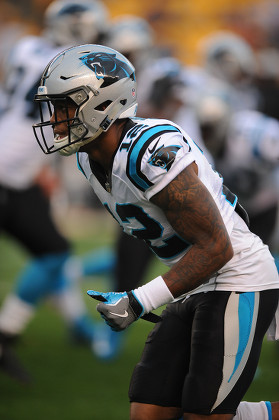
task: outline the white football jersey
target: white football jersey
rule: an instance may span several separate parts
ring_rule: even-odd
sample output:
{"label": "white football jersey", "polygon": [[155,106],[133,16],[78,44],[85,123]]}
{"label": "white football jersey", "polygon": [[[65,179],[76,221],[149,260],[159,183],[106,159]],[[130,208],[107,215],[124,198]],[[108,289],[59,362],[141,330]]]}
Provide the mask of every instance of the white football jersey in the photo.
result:
{"label": "white football jersey", "polygon": [[[161,210],[151,202],[150,198],[160,191],[168,184],[185,168],[194,161],[198,167],[198,176],[210,193],[219,209],[226,227],[234,243],[236,255],[210,281],[196,289],[195,292],[202,290],[243,290],[269,288],[271,284],[279,288],[277,271],[268,249],[259,238],[252,234],[242,220],[235,212],[237,197],[232,193],[224,188],[222,177],[214,171],[201,150],[189,136],[177,125],[167,120],[133,118],[126,124],[122,138],[114,157],[111,174],[108,180],[99,165],[90,161],[86,153],[79,152],[77,156],[79,168],[86,177],[102,203],[122,227],[125,232],[137,238],[145,240],[157,257],[168,266],[175,264],[186,252],[191,245],[176,233]],[[266,273],[254,275],[258,271],[257,260],[266,261]],[[250,262],[254,254],[256,267],[250,267],[247,274],[247,261]],[[233,232],[236,225],[238,232]],[[243,235],[239,235],[239,231],[243,231]]]}
{"label": "white football jersey", "polygon": [[18,41],[6,61],[5,71],[6,75],[4,96],[6,109],[0,113],[0,184],[9,187],[19,189],[26,188],[30,186],[44,163],[49,164],[50,160],[41,150],[34,138],[32,124],[37,122],[38,116],[36,112],[36,108],[33,100],[43,71],[47,64],[61,49],[53,48],[43,37],[27,36]]}

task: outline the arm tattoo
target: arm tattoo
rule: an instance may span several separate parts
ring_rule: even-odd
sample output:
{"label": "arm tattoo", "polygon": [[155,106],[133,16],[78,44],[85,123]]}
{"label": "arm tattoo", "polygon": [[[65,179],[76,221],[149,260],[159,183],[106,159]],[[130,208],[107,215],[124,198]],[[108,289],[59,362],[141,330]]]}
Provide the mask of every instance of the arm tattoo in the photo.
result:
{"label": "arm tattoo", "polygon": [[183,171],[169,184],[160,192],[152,198],[152,202],[163,210],[169,222],[178,234],[192,244],[185,256],[177,263],[164,275],[164,279],[174,296],[178,296],[195,288],[206,281],[232,257],[232,249],[228,233],[224,225],[223,220],[213,198],[207,189],[197,176],[195,172],[195,165],[194,163]]}

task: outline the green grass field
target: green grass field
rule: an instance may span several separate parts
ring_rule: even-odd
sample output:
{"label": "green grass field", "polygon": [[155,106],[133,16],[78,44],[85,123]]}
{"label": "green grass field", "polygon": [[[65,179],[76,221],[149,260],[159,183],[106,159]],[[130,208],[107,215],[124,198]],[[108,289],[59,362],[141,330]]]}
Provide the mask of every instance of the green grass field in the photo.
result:
{"label": "green grass field", "polygon": [[[72,345],[62,319],[51,307],[48,303],[44,302],[39,307],[35,317],[29,325],[16,347],[17,355],[33,377],[32,383],[27,386],[21,385],[0,372],[0,420],[103,420],[107,419],[124,420],[129,419],[129,405],[127,395],[129,380],[133,367],[139,358],[144,344],[144,340],[152,325],[144,321],[140,321],[131,326],[124,334],[125,346],[119,358],[112,362],[101,362],[94,357],[88,348]],[[264,399],[279,400],[279,346],[265,341],[258,371],[251,388],[246,396],[247,400],[255,401]],[[3,235],[0,240],[0,302],[12,288],[16,274],[24,265],[28,257],[24,251],[14,242]],[[74,222],[68,233],[73,241],[75,251],[78,255],[95,247],[113,244],[113,227],[102,217],[100,222],[84,229],[75,229]],[[93,317],[98,317],[95,309],[96,303],[85,294],[88,288],[102,288],[102,279],[88,278],[82,284],[86,303]],[[149,279],[159,274],[165,268],[154,261],[148,274]]]}

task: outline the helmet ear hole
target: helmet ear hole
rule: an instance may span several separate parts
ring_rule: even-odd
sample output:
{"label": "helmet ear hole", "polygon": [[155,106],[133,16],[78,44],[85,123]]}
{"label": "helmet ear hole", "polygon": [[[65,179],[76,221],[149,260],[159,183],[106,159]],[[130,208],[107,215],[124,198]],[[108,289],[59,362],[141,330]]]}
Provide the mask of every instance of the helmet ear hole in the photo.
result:
{"label": "helmet ear hole", "polygon": [[94,108],[95,110],[99,111],[103,111],[113,102],[110,100],[106,100],[108,101],[105,101],[100,104]]}

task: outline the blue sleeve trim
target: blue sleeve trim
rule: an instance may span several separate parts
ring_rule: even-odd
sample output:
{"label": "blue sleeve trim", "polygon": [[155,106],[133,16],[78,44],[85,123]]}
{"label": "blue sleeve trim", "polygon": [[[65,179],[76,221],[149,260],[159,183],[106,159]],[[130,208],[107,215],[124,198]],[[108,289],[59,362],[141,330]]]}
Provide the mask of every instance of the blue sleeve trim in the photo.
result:
{"label": "blue sleeve trim", "polygon": [[265,401],[265,404],[267,408],[268,414],[268,420],[272,420],[272,411],[271,402],[267,401]]}
{"label": "blue sleeve trim", "polygon": [[154,184],[141,172],[141,160],[147,148],[152,141],[156,138],[166,133],[173,132],[177,132],[181,133],[179,129],[171,125],[167,124],[165,125],[161,125],[150,127],[146,130],[142,132],[138,138],[135,141],[129,152],[126,171],[128,177],[133,184],[142,191],[145,191]]}

